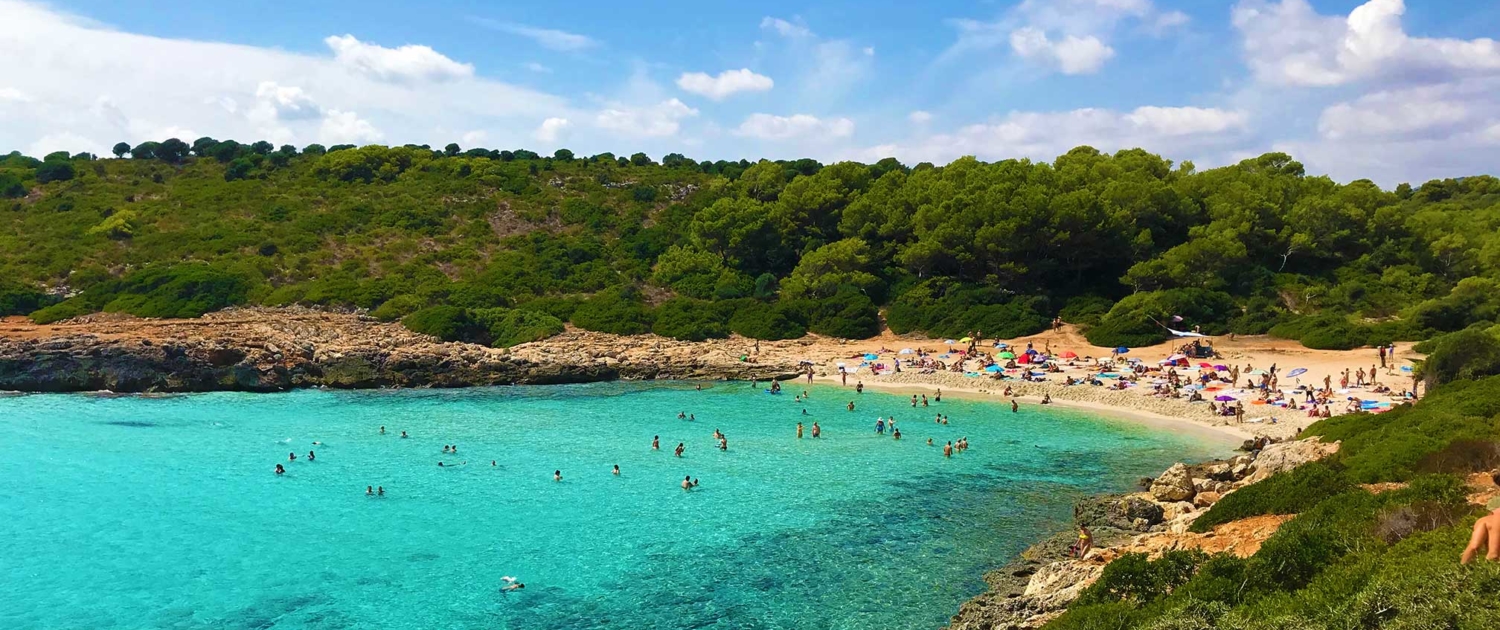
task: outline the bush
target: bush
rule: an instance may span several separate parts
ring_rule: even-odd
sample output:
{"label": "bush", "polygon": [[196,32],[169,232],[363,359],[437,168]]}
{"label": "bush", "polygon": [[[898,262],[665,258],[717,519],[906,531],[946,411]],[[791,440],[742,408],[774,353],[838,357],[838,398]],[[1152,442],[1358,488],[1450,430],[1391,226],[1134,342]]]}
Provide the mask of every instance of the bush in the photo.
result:
{"label": "bush", "polygon": [[754,300],[737,300],[729,304],[732,314],[728,323],[731,331],[746,337],[765,340],[797,339],[807,334],[806,324],[792,310],[777,304],[768,304]]}
{"label": "bush", "polygon": [[1083,605],[1128,601],[1138,605],[1148,603],[1167,596],[1172,590],[1186,583],[1196,572],[1198,566],[1207,560],[1207,555],[1199,551],[1174,550],[1163,553],[1157,560],[1149,560],[1147,555],[1142,553],[1127,553],[1109,563],[1097,581],[1080,594],[1077,603]]}
{"label": "bush", "polygon": [[545,313],[522,309],[493,308],[473,311],[473,317],[478,323],[486,328],[491,345],[495,347],[510,347],[524,343],[539,341],[564,332],[563,320]]}
{"label": "bush", "polygon": [[1420,366],[1420,374],[1430,387],[1435,387],[1458,380],[1472,380],[1500,374],[1500,340],[1484,331],[1472,328],[1446,335],[1435,341],[1429,355]]}
{"label": "bush", "polygon": [[426,305],[426,301],[417,296],[408,294],[396,296],[384,302],[369,314],[373,317],[384,322],[392,322],[403,318],[419,310]]}
{"label": "bush", "polygon": [[658,335],[688,341],[701,341],[711,338],[725,338],[730,334],[727,322],[728,312],[709,302],[684,298],[673,298],[659,305],[656,310],[652,332]]}
{"label": "bush", "polygon": [[1230,319],[1242,313],[1227,293],[1198,289],[1173,289],[1132,294],[1116,303],[1097,325],[1087,330],[1086,335],[1091,344],[1108,347],[1122,346],[1131,347],[1150,345],[1165,341],[1169,336],[1164,324],[1176,316],[1183,317],[1183,327],[1199,326],[1206,335],[1227,333]]}
{"label": "bush", "polygon": [[1294,514],[1304,511],[1333,496],[1349,490],[1352,486],[1336,467],[1323,461],[1305,464],[1289,471],[1278,473],[1258,483],[1247,486],[1225,496],[1191,524],[1190,531],[1201,533],[1211,531],[1214,526],[1254,516],[1273,514]]}
{"label": "bush", "polygon": [[488,344],[488,330],[473,318],[469,310],[449,305],[440,305],[422,309],[404,317],[401,321],[406,328],[414,332],[430,335],[443,341],[452,342],[457,341]]}
{"label": "bush", "polygon": [[56,181],[67,181],[73,179],[76,173],[72,164],[66,161],[47,161],[37,167],[35,176],[38,183],[44,184]]}
{"label": "bush", "polygon": [[1087,327],[1098,325],[1113,306],[1114,302],[1106,298],[1098,296],[1087,295],[1077,296],[1069,299],[1059,313],[1060,317],[1067,323]]}
{"label": "bush", "polygon": [[177,318],[199,317],[205,313],[245,303],[253,283],[244,275],[197,263],[148,267],[138,270],[118,280],[107,280],[93,285],[78,296],[33,313],[30,317],[40,324],[100,311],[123,312],[142,317]]}
{"label": "bush", "polygon": [[0,280],[0,317],[14,315],[25,315],[44,307],[57,303],[59,299],[36,288],[11,282]]}
{"label": "bush", "polygon": [[1325,314],[1316,316],[1295,318],[1284,321],[1270,328],[1268,332],[1272,336],[1299,341],[1308,348],[1321,349],[1347,350],[1365,345],[1367,331],[1351,322],[1344,316],[1333,314]]}
{"label": "bush", "polygon": [[640,300],[639,292],[629,287],[604,290],[583,301],[572,314],[572,323],[581,328],[592,331],[623,335],[643,334],[651,330],[652,314]]}
{"label": "bush", "polygon": [[1011,338],[1034,334],[1046,329],[1051,320],[1042,313],[1051,311],[1045,298],[1030,296],[1013,296],[990,287],[964,285],[943,281],[925,281],[901,293],[887,310],[887,322],[893,332],[900,334],[919,332],[936,337],[961,337],[976,331],[998,338]]}
{"label": "bush", "polygon": [[833,296],[827,299],[811,303],[808,328],[813,332],[826,336],[849,339],[865,339],[879,334],[880,327],[878,311],[870,298],[856,288],[847,286],[842,288]]}

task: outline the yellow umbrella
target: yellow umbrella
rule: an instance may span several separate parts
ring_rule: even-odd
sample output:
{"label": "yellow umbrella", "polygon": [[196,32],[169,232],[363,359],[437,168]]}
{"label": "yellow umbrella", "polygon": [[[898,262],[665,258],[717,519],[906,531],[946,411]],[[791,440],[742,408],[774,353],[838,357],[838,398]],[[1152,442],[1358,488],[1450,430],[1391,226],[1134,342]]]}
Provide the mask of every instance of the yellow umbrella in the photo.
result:
{"label": "yellow umbrella", "polygon": [[964,337],[959,340],[960,343],[967,343],[973,340],[969,337]]}

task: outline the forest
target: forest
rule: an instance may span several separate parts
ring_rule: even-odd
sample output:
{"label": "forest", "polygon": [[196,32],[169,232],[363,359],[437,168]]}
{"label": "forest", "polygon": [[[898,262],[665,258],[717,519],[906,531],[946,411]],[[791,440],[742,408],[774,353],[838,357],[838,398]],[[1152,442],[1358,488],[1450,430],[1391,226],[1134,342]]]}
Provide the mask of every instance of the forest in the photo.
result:
{"label": "forest", "polygon": [[1500,336],[1500,178],[1477,176],[1382,189],[1366,179],[1343,184],[1310,174],[1290,156],[1276,152],[1207,171],[1136,149],[1107,154],[1081,146],[1050,162],[958,160],[946,165],[797,161],[696,161],[679,154],[621,156],[422,146],[281,146],[202,138],[115,145],[113,157],[60,153],[32,158],[13,151],[0,160],[0,312],[46,323],[102,310],[151,317],[189,317],[233,305],[303,305],[357,310],[451,340],[509,346],[555,334],[567,322],[588,330],[697,340],[738,334],[763,339],[795,338],[810,332],[849,339],[874,336],[884,324],[897,333],[1015,337],[1042,331],[1054,316],[1081,326],[1094,344],[1136,346],[1166,339],[1165,321],[1211,333],[1273,334],[1316,348],[1349,348],[1395,340],[1420,340],[1471,328]]}

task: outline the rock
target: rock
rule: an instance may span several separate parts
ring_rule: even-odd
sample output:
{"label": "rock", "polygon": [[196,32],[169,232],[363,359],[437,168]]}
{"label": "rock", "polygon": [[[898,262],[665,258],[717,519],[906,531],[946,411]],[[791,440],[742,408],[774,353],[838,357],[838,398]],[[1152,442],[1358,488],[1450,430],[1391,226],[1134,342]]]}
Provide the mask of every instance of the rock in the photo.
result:
{"label": "rock", "polygon": [[1193,502],[1185,501],[1173,502],[1162,505],[1164,521],[1170,522],[1176,521],[1185,515],[1191,514],[1197,510]]}
{"label": "rock", "polygon": [[1233,466],[1231,470],[1231,477],[1235,480],[1241,480],[1253,470],[1252,466],[1250,464],[1242,463]]}
{"label": "rock", "polygon": [[1221,496],[1218,492],[1210,491],[1203,491],[1194,496],[1193,504],[1197,507],[1202,508],[1206,508],[1211,506],[1219,500]]}
{"label": "rock", "polygon": [[1323,444],[1314,437],[1304,440],[1285,442],[1269,445],[1261,451],[1255,460],[1253,473],[1246,479],[1246,483],[1256,483],[1276,473],[1293,469],[1303,464],[1321,459],[1338,450],[1338,444]]}
{"label": "rock", "polygon": [[1187,468],[1184,464],[1179,463],[1174,465],[1153,481],[1150,488],[1150,494],[1160,502],[1174,502],[1191,500],[1196,491]]}
{"label": "rock", "polygon": [[1074,511],[1075,523],[1095,528],[1102,527],[1111,527],[1119,529],[1142,531],[1163,520],[1162,508],[1155,503],[1140,496],[1133,495],[1124,497],[1106,495],[1084,499],[1075,504]]}
{"label": "rock", "polygon": [[1206,490],[1210,490],[1215,482],[1211,479],[1203,478],[1192,478],[1192,484],[1196,492],[1202,492]]}
{"label": "rock", "polygon": [[1097,580],[1103,569],[1103,565],[1089,564],[1069,560],[1051,563],[1043,567],[1034,574],[1029,581],[1023,595],[1036,603],[1038,607],[1044,611],[1058,610],[1075,600],[1082,591]]}

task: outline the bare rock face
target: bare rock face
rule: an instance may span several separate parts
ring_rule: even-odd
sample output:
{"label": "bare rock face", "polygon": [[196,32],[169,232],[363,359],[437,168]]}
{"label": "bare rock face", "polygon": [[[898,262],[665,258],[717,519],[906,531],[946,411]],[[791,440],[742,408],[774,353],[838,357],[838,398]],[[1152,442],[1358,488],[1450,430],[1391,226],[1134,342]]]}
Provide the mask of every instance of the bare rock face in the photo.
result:
{"label": "bare rock face", "polygon": [[1212,491],[1204,491],[1196,494],[1192,503],[1197,507],[1202,508],[1206,508],[1211,506],[1218,501],[1221,497],[1220,493]]}
{"label": "bare rock face", "polygon": [[1279,472],[1287,471],[1309,462],[1318,460],[1338,451],[1338,443],[1324,444],[1314,438],[1285,442],[1268,445],[1254,460],[1254,472],[1245,479],[1245,483],[1256,483]]}
{"label": "bare rock face", "polygon": [[1103,565],[1073,561],[1060,561],[1047,565],[1033,575],[1026,588],[1024,596],[1033,600],[1044,612],[1062,609],[1077,598],[1083,590],[1095,582],[1103,570]]}
{"label": "bare rock face", "polygon": [[1151,495],[1159,502],[1171,502],[1190,501],[1196,493],[1196,489],[1189,471],[1185,464],[1177,463],[1152,482],[1150,489]]}
{"label": "bare rock face", "polygon": [[1074,505],[1074,519],[1076,523],[1093,528],[1108,527],[1124,530],[1143,531],[1163,520],[1163,511],[1160,505],[1141,495],[1118,496],[1105,495],[1083,499]]}

